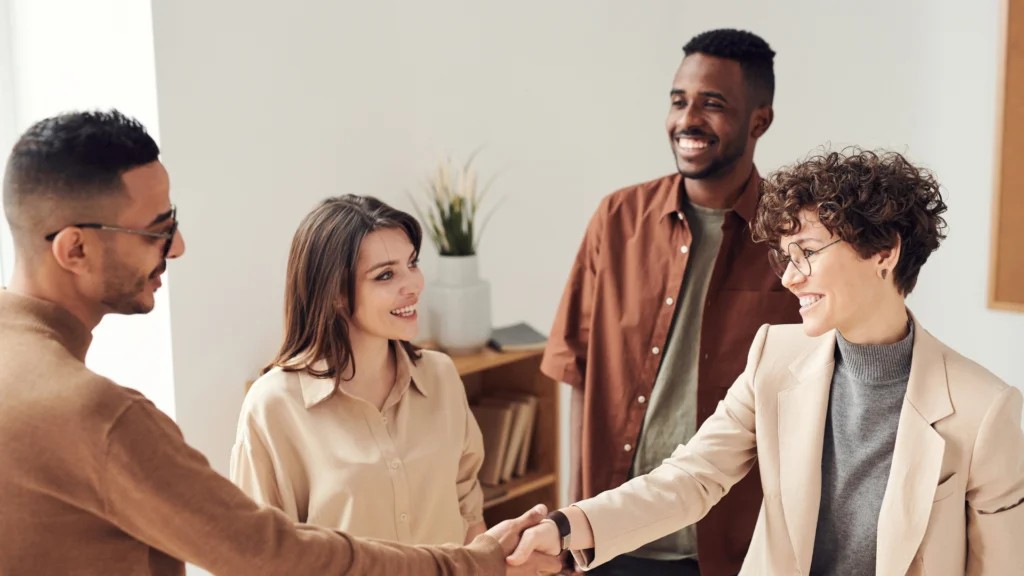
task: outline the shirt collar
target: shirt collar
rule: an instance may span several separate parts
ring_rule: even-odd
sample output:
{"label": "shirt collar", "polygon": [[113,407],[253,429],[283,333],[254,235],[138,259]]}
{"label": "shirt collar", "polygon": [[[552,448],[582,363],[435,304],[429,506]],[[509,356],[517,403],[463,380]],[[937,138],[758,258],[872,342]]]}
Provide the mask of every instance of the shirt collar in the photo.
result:
{"label": "shirt collar", "polygon": [[[759,197],[760,186],[762,180],[755,166],[754,167],[740,195],[732,207],[732,210],[749,223],[755,215]],[[665,181],[664,185],[670,187],[664,197],[665,201],[660,211],[661,217],[679,214],[683,203],[683,189],[684,181],[681,175],[677,173]]]}
{"label": "shirt collar", "polygon": [[92,333],[78,318],[65,308],[55,303],[15,293],[5,289],[0,289],[0,318],[13,318],[17,324],[23,324],[27,327],[41,328],[59,342],[77,359],[84,362],[92,339]]}
{"label": "shirt collar", "polygon": [[[419,393],[428,397],[428,391],[423,379],[415,365],[403,346],[397,342],[391,342],[392,347],[396,352],[396,376],[393,390],[385,407],[391,404],[390,398],[400,399],[412,383]],[[336,395],[338,391],[335,378],[331,377],[324,378],[314,376],[307,370],[298,371],[300,387],[305,407],[310,409]],[[328,365],[327,360],[319,360],[312,365],[312,369],[317,372],[327,371]]]}

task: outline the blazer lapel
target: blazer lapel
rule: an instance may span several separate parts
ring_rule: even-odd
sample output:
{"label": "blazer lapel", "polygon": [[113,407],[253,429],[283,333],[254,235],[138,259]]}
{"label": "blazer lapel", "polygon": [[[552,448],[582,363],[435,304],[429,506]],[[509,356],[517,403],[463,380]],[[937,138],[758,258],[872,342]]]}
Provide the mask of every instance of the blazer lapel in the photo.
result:
{"label": "blazer lapel", "polygon": [[949,394],[944,361],[940,344],[917,323],[915,318],[915,339],[907,392],[901,411],[890,473],[878,521],[876,570],[878,576],[905,575],[923,539],[927,526],[944,456],[945,440],[931,425],[954,413]]}
{"label": "blazer lapel", "polygon": [[802,573],[809,573],[820,502],[822,448],[834,362],[835,332],[823,337],[789,367],[799,384],[778,393],[780,468],[780,489],[786,524],[796,557]]}

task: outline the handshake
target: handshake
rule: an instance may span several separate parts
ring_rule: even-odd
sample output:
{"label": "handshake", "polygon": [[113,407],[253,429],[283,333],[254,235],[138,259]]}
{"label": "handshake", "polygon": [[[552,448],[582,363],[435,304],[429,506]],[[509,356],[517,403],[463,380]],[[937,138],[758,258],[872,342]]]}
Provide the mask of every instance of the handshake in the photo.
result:
{"label": "handshake", "polygon": [[545,521],[548,511],[545,505],[537,505],[519,518],[503,521],[490,529],[485,533],[498,541],[506,558],[507,576],[534,576],[544,574],[561,574],[563,567],[559,556],[562,551],[561,540],[557,526],[552,521]]}

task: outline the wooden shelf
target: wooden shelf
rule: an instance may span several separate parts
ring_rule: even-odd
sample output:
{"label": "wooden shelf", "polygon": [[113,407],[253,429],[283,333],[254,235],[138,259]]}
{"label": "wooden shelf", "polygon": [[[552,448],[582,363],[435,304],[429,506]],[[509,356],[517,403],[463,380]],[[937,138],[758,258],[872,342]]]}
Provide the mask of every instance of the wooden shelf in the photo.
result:
{"label": "wooden shelf", "polygon": [[512,480],[498,486],[484,486],[484,511],[532,492],[554,485],[557,481],[557,475],[553,473],[547,473],[533,472]]}
{"label": "wooden shelf", "polygon": [[[473,354],[461,355],[449,355],[453,361],[460,375],[464,376],[499,367],[526,359],[543,356],[543,349],[525,351],[505,352],[500,352],[486,346],[482,351]],[[415,344],[426,349],[439,350],[432,342],[424,342]]]}

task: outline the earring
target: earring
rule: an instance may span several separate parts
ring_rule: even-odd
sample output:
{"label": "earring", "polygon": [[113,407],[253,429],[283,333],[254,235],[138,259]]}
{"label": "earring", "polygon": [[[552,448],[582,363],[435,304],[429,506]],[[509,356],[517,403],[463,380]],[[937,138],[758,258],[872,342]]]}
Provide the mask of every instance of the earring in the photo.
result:
{"label": "earring", "polygon": [[884,281],[887,277],[887,269],[882,269],[880,275],[881,273],[881,277]]}

